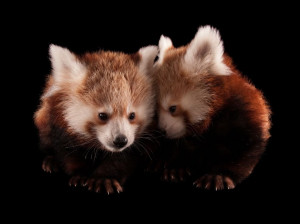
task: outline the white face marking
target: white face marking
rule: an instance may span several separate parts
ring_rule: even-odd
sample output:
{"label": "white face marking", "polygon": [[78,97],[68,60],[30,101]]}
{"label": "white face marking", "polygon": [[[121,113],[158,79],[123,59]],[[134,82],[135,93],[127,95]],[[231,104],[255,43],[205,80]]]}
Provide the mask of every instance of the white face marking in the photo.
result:
{"label": "white face marking", "polygon": [[168,112],[170,106],[178,105],[180,103],[172,102],[171,103],[170,96],[168,95],[162,99],[161,104],[164,110],[160,110],[159,117],[159,128],[165,131],[166,131],[167,138],[172,138],[170,139],[178,138],[182,137],[186,132],[186,127],[183,116],[172,116],[169,111]]}
{"label": "white face marking", "polygon": [[[108,120],[107,124],[97,126],[96,129],[97,137],[103,146],[108,150],[112,152],[119,152],[130,146],[135,140],[135,134],[137,127],[137,125],[131,124],[128,119],[127,117],[118,117],[114,118],[110,119],[112,120]],[[118,135],[125,135],[128,140],[127,144],[123,147],[119,149],[115,147],[113,142]]]}
{"label": "white face marking", "polygon": [[[112,118],[108,120],[106,124],[100,125],[95,126],[96,136],[101,144],[108,150],[114,152],[118,152],[122,151],[129,146],[134,143],[137,130],[139,126],[136,124],[131,124],[127,116],[123,117],[117,117],[113,116]],[[91,121],[93,121],[98,113],[107,113],[109,117],[113,113],[113,109],[110,105],[106,105],[101,108],[96,109],[89,106],[74,97],[70,100],[68,102],[65,106],[64,116],[70,128],[77,133],[87,137],[93,137],[86,130],[86,124]],[[143,131],[144,129],[149,123],[153,114],[153,110],[147,110],[148,106],[142,106],[136,107],[136,109],[131,108],[126,109],[131,112],[134,112],[140,116],[138,119],[144,121],[142,126],[139,131]],[[119,149],[115,147],[113,142],[118,135],[125,135],[128,141],[127,144],[123,147]]]}
{"label": "white face marking", "polygon": [[64,116],[69,126],[70,127],[77,133],[81,134],[87,137],[90,137],[90,134],[85,131],[87,130],[85,130],[87,122],[91,121],[94,119],[95,115],[94,116],[95,110],[91,107],[74,97],[69,100],[65,106]]}
{"label": "white face marking", "polygon": [[180,106],[181,110],[186,112],[188,116],[189,122],[193,124],[206,119],[207,114],[210,110],[209,102],[211,99],[211,94],[204,88],[199,88],[194,90],[187,93],[182,97],[175,102],[170,100],[170,96],[166,96],[166,97],[162,99],[161,104],[164,110],[160,110],[159,119],[159,127],[164,130],[165,130],[168,138],[179,138],[186,134],[186,127],[187,125],[185,119],[182,114],[176,114],[176,116],[171,115],[171,114],[168,110],[170,106]]}
{"label": "white face marking", "polygon": [[179,116],[172,116],[169,112],[163,111],[161,109],[159,116],[159,128],[166,131],[167,138],[172,138],[170,139],[178,138],[182,137],[186,132],[186,126],[183,117]]}
{"label": "white face marking", "polygon": [[208,103],[211,99],[211,94],[206,90],[208,89],[203,88],[201,89],[199,88],[189,92],[183,96],[180,102],[180,104],[183,109],[184,110],[188,112],[189,118],[189,122],[194,123],[196,123],[205,119],[207,115],[210,110],[210,107]]}

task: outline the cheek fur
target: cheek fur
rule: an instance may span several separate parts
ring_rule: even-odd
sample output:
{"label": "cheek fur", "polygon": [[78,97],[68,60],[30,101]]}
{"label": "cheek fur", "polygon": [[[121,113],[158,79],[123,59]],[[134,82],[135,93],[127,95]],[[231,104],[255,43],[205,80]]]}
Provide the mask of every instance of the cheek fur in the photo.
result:
{"label": "cheek fur", "polygon": [[64,118],[68,124],[68,126],[72,128],[75,132],[85,136],[89,136],[89,132],[86,131],[86,125],[91,121],[94,119],[94,112],[93,108],[74,98],[71,98],[65,105],[64,114]]}
{"label": "cheek fur", "polygon": [[181,137],[185,134],[186,130],[186,126],[183,117],[179,116],[173,116],[165,112],[162,112],[159,117],[159,125],[160,129],[165,130],[166,132],[167,137],[172,138],[177,138]]}

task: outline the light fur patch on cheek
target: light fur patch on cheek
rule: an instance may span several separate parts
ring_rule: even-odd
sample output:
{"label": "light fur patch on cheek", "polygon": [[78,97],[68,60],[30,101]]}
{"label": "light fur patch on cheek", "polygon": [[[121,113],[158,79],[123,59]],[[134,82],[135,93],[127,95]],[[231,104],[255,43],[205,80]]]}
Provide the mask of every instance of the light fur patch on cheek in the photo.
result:
{"label": "light fur patch on cheek", "polygon": [[97,137],[99,141],[104,147],[106,149],[110,151],[113,151],[113,145],[111,133],[111,124],[109,123],[105,125],[100,125],[95,128]]}
{"label": "light fur patch on cheek", "polygon": [[86,124],[94,119],[94,109],[89,106],[76,99],[71,99],[65,106],[64,117],[70,127],[76,132],[85,136],[90,136],[90,135],[86,130]]}
{"label": "light fur patch on cheek", "polygon": [[193,123],[197,123],[198,122],[206,119],[206,117],[210,110],[209,101],[211,101],[211,94],[204,88],[200,88],[188,93],[182,97],[181,101],[181,105],[183,109],[183,110],[187,111],[189,120],[189,122]]}
{"label": "light fur patch on cheek", "polygon": [[160,114],[159,119],[159,127],[164,130],[166,131],[167,137],[172,138],[177,138],[181,137],[185,134],[186,130],[186,127],[184,121],[182,117],[174,117],[170,115],[165,112],[164,112]]}
{"label": "light fur patch on cheek", "polygon": [[[138,120],[139,126],[140,124],[139,131],[142,132],[146,129],[146,128],[151,122],[153,120],[154,112],[154,107],[147,103],[148,104],[143,104],[133,109],[132,111],[135,112]],[[135,124],[130,126],[133,126],[136,131],[138,129],[138,125]],[[154,105],[154,103],[151,104]]]}

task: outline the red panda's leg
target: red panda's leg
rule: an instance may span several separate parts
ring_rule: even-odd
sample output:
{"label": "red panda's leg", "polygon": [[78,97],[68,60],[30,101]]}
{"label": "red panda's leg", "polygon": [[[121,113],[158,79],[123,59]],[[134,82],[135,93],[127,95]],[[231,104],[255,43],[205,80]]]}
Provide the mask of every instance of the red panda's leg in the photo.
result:
{"label": "red panda's leg", "polygon": [[156,156],[151,167],[153,171],[161,174],[161,180],[169,182],[174,182],[185,181],[191,174],[189,165],[188,161],[191,160],[187,157],[189,157],[190,151],[187,144],[183,139],[179,141],[175,139],[175,141],[163,139],[161,141],[161,145],[159,151]]}
{"label": "red panda's leg", "polygon": [[189,176],[191,176],[190,166],[188,164],[186,157],[186,153],[184,152],[173,152],[166,160],[164,164],[163,174],[162,175],[162,180],[170,182],[173,182],[186,181]]}
{"label": "red panda's leg", "polygon": [[231,188],[242,181],[249,176],[258,162],[265,149],[266,144],[269,137],[269,130],[270,124],[268,119],[269,115],[267,108],[262,105],[258,105],[248,102],[239,102],[235,97],[232,102],[227,105],[229,106],[218,113],[208,131],[204,134],[203,139],[206,142],[205,149],[199,149],[204,153],[205,173],[197,179],[195,183],[197,187],[219,190],[225,188]]}
{"label": "red panda's leg", "polygon": [[90,175],[86,176],[77,176],[71,178],[69,184],[74,186],[79,185],[86,186],[89,190],[97,192],[106,192],[107,194],[111,194],[117,192],[119,193],[123,191],[123,186],[126,181],[132,174],[135,170],[137,166],[139,159],[136,155],[126,154],[123,158],[118,155],[113,155],[105,159],[101,163]]}
{"label": "red panda's leg", "polygon": [[[204,175],[199,177],[195,182],[196,187],[219,190],[226,188],[232,189],[237,184],[241,182],[250,175],[258,162],[265,149],[268,134],[267,134],[261,129],[259,125],[248,123],[248,125],[245,119],[242,126],[236,125],[234,122],[230,122],[230,126],[227,128],[222,127],[222,132],[217,128],[221,126],[216,125],[215,130],[212,130],[210,137],[206,140],[210,142],[207,145],[207,150],[205,158],[206,162],[205,168],[207,171]],[[222,124],[219,120],[220,125],[222,126]]]}
{"label": "red panda's leg", "polygon": [[237,184],[241,182],[251,174],[254,168],[258,162],[264,149],[265,148],[258,144],[247,150],[247,152],[240,155],[234,155],[230,160],[230,158],[223,162],[219,161],[212,164],[206,173],[198,178],[194,183],[195,187],[201,188],[218,190],[227,189],[233,189]]}
{"label": "red panda's leg", "polygon": [[61,160],[62,159],[57,158],[57,156],[49,155],[47,155],[44,159],[42,163],[42,168],[45,172],[49,172],[50,173],[59,171],[59,169],[63,169],[67,175],[73,175],[76,173],[80,172],[80,170],[85,170],[86,166],[86,161],[82,158],[73,156],[67,157]]}

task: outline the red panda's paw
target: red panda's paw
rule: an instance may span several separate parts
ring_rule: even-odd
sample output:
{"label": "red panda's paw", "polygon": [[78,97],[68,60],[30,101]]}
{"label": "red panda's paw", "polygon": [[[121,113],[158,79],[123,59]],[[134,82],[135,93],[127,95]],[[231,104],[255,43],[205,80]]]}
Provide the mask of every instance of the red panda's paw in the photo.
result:
{"label": "red panda's paw", "polygon": [[187,168],[184,169],[184,168],[173,169],[165,168],[163,172],[162,179],[163,181],[172,182],[182,182],[186,180],[191,174],[190,170]]}
{"label": "red panda's paw", "polygon": [[77,176],[72,176],[69,181],[69,185],[72,186],[76,187],[77,186],[82,185],[80,186],[85,186],[85,185],[87,178],[88,177],[83,176],[75,175]]}
{"label": "red panda's paw", "polygon": [[122,181],[120,183],[118,180],[109,178],[88,178],[83,185],[83,186],[87,186],[89,191],[95,191],[96,193],[101,192],[105,192],[109,195],[115,193],[119,193],[123,192]]}
{"label": "red panda's paw", "polygon": [[59,167],[56,160],[55,160],[54,156],[46,156],[43,161],[42,164],[42,169],[46,172],[52,173],[53,172],[57,172],[59,169]]}
{"label": "red panda's paw", "polygon": [[197,179],[193,184],[198,188],[203,188],[209,190],[217,190],[215,191],[226,189],[224,188],[231,189],[235,188],[235,185],[233,181],[230,177],[221,175],[215,175],[207,174]]}

